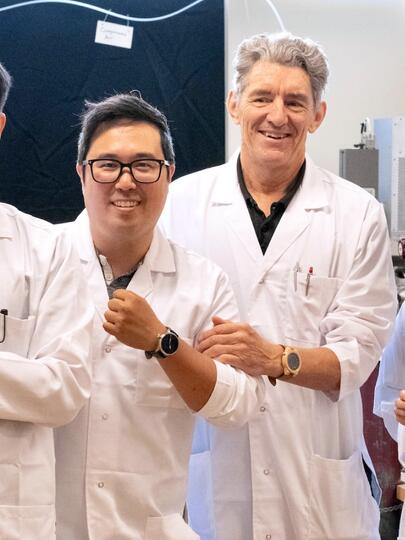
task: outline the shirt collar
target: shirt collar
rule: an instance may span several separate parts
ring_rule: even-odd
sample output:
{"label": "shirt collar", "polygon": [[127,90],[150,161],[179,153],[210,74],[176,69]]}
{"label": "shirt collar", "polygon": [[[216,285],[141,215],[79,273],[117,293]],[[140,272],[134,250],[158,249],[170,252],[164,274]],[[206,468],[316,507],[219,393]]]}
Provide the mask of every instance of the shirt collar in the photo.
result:
{"label": "shirt collar", "polygon": [[[286,208],[293,197],[302,183],[304,177],[306,166],[306,161],[305,159],[297,174],[288,186],[285,195],[276,203],[281,203]],[[238,182],[243,196],[245,201],[253,205],[256,205],[256,202],[251,195],[247,188],[244,180],[243,173],[241,165],[240,153],[237,159],[237,172]]]}

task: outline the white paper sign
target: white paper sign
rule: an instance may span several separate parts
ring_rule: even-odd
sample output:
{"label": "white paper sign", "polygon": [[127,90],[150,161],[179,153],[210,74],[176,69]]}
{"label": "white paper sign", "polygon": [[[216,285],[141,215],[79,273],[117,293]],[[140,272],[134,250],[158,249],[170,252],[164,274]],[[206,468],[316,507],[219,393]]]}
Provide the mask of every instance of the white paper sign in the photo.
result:
{"label": "white paper sign", "polygon": [[97,21],[97,26],[96,31],[95,42],[102,44],[130,49],[132,47],[133,31],[133,27],[126,25],[117,24],[104,21]]}

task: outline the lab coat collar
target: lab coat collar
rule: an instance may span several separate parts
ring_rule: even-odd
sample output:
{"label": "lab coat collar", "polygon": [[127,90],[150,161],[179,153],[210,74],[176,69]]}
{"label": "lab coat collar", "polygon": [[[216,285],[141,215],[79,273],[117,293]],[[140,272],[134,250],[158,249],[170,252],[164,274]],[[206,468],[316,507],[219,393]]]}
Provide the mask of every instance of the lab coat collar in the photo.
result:
{"label": "lab coat collar", "polygon": [[76,232],[74,236],[77,249],[79,256],[81,261],[86,263],[90,262],[94,258],[96,254],[94,246],[91,235],[90,226],[87,210],[85,208],[75,220],[74,225]]}
{"label": "lab coat collar", "polygon": [[176,271],[176,267],[172,249],[169,240],[165,237],[158,227],[155,227],[154,233],[151,245],[145,257],[145,263],[147,263],[151,272],[172,273]]}
{"label": "lab coat collar", "polygon": [[[162,232],[156,227],[154,231],[152,242],[144,260],[147,264],[151,271],[169,273],[176,270],[173,254],[169,240],[163,236]],[[96,253],[91,235],[89,219],[87,211],[83,210],[76,220],[75,225],[77,228],[76,243],[80,259],[84,262],[88,262],[95,258]]]}
{"label": "lab coat collar", "polygon": [[[76,245],[93,297],[98,315],[103,320],[105,311],[108,301],[108,295],[105,283],[91,235],[88,215],[85,209],[75,221],[74,226],[76,229],[74,236]],[[132,278],[127,288],[146,299],[153,289],[153,284],[152,273],[157,272],[170,273],[176,270],[175,262],[170,243],[163,235],[160,230],[156,228],[153,237],[151,245],[144,259],[143,263]]]}
{"label": "lab coat collar", "polygon": [[18,212],[18,210],[10,205],[1,202],[0,207],[0,238],[13,238],[13,226],[12,228],[10,217],[15,216]]}
{"label": "lab coat collar", "polygon": [[[293,200],[295,202],[298,198],[299,203],[305,210],[318,209],[327,206],[328,202],[323,182],[321,178],[322,172],[314,163],[308,155],[306,155],[306,169],[302,184]],[[239,195],[239,190],[237,175],[237,160],[241,149],[238,149],[224,166],[224,169],[221,181],[217,182],[215,188],[213,195],[213,203],[218,205],[223,204],[231,204],[236,201],[235,197]]]}
{"label": "lab coat collar", "polygon": [[308,228],[311,217],[311,210],[316,210],[329,205],[321,170],[316,167],[310,158],[306,155],[306,169],[302,184],[288,206],[273,236],[270,247],[263,256],[237,180],[237,171],[236,164],[239,152],[238,150],[223,167],[219,180],[216,184],[212,202],[214,206],[228,206],[227,210],[223,214],[224,218],[243,244],[246,251],[255,262],[264,261],[266,269],[271,268],[283,254],[304,232]]}

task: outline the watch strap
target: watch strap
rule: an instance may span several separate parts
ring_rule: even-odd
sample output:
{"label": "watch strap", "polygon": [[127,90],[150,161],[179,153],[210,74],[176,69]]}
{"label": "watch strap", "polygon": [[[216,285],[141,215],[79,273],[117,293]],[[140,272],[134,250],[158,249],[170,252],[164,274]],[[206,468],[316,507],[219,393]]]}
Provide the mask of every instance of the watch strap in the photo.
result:
{"label": "watch strap", "polygon": [[153,357],[162,358],[160,359],[166,358],[170,356],[176,352],[176,351],[172,353],[165,353],[162,349],[162,342],[163,338],[169,334],[174,336],[177,338],[179,337],[177,333],[169,327],[166,327],[166,331],[162,333],[157,335],[157,347],[155,350],[149,351],[145,351],[145,355],[147,359],[149,359]]}

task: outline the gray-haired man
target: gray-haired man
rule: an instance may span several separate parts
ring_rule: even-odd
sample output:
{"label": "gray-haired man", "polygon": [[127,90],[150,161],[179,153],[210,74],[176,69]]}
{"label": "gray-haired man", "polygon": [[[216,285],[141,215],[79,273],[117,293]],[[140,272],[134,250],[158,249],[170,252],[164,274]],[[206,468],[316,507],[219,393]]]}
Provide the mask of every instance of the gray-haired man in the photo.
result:
{"label": "gray-haired man", "polygon": [[[395,292],[385,218],[381,205],[364,190],[316,166],[305,153],[307,135],[316,131],[325,117],[326,105],[321,97],[329,75],[326,57],[317,43],[287,34],[269,35],[253,36],[240,44],[234,63],[234,86],[227,97],[227,110],[241,131],[241,149],[226,164],[177,180],[172,187],[162,224],[170,238],[215,260],[229,275],[237,296],[241,314],[247,325],[214,318],[215,328],[202,336],[199,349],[250,373],[268,375],[267,400],[247,427],[233,434],[212,430],[208,444],[195,444],[205,454],[193,456],[192,477],[212,478],[212,485],[205,486],[205,494],[196,481],[191,481],[190,511],[192,522],[204,539],[228,540],[316,540],[337,539],[377,540],[379,513],[366,478],[362,458],[368,460],[362,433],[362,407],[359,389],[374,368],[389,332],[395,311]],[[206,514],[212,517],[211,525],[204,524]],[[210,473],[200,472],[203,461]]]}

